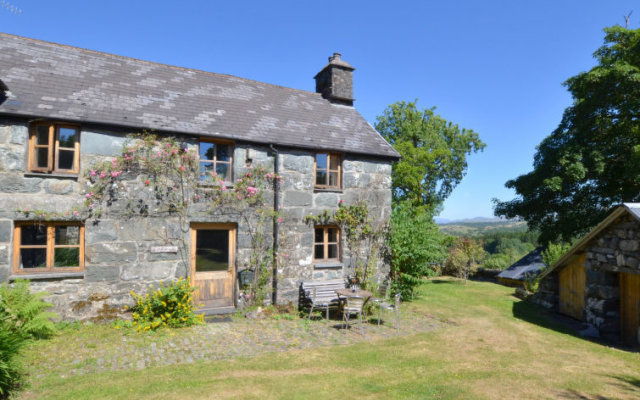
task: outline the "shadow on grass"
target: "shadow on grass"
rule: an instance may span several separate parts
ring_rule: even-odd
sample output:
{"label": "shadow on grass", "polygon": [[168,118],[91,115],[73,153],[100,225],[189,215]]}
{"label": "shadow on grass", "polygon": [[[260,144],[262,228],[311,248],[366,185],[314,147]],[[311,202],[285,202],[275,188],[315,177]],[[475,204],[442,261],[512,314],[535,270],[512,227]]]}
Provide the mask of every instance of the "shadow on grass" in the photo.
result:
{"label": "shadow on grass", "polygon": [[626,391],[637,395],[636,398],[640,398],[640,378],[628,375],[611,375],[610,377],[615,379],[619,381],[618,386]]}
{"label": "shadow on grass", "polygon": [[568,334],[579,337],[578,333],[581,323],[572,319],[558,315],[540,307],[526,302],[527,301],[514,301],[512,311],[514,317],[542,327],[556,331],[561,333]]}
{"label": "shadow on grass", "polygon": [[[634,350],[618,342],[592,337],[580,336],[579,331],[588,327],[585,323],[563,315],[558,313],[527,302],[522,300],[514,303],[512,309],[514,317],[545,328],[561,333],[568,334],[580,339],[607,346],[616,348],[623,351],[632,351]],[[586,397],[590,399],[596,397]]]}
{"label": "shadow on grass", "polygon": [[428,281],[431,283],[438,284],[454,284],[458,285],[463,284],[458,280],[450,280],[436,279],[432,279]]}
{"label": "shadow on grass", "polygon": [[607,397],[599,395],[592,395],[581,393],[575,390],[567,390],[559,393],[557,398],[566,399],[591,400],[612,400],[612,398]]}

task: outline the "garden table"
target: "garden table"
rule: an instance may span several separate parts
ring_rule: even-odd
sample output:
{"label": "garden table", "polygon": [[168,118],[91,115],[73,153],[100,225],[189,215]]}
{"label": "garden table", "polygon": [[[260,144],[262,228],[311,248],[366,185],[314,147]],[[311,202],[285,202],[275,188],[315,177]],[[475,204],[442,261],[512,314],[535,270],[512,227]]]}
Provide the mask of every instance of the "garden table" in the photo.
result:
{"label": "garden table", "polygon": [[[354,290],[350,288],[343,289],[339,289],[335,290],[341,301],[343,308],[343,317],[346,322],[346,327],[348,330],[349,324],[349,314],[356,313],[359,315],[360,323],[360,328],[362,328],[362,315],[364,306],[369,299],[373,296],[372,292],[360,289]],[[354,308],[350,301],[356,300],[357,308]],[[352,307],[347,311],[346,309]]]}
{"label": "garden table", "polygon": [[342,298],[345,298],[349,296],[356,296],[363,297],[365,300],[365,304],[367,300],[373,296],[372,292],[366,290],[360,289],[353,290],[349,288],[345,288],[343,289],[339,289],[334,291]]}

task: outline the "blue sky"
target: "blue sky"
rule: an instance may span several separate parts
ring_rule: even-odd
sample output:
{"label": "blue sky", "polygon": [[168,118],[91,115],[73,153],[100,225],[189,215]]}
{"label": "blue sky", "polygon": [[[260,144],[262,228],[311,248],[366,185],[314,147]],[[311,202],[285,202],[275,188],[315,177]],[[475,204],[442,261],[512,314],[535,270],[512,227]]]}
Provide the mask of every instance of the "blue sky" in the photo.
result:
{"label": "blue sky", "polygon": [[591,54],[602,44],[604,26],[624,23],[624,16],[635,8],[630,27],[638,28],[640,19],[640,6],[634,1],[545,0],[527,1],[333,1],[263,1],[114,1],[105,2],[5,0],[22,10],[20,14],[11,13],[0,5],[0,31],[153,61],[223,73],[306,90],[315,90],[313,77],[326,63],[328,56],[337,51],[355,67],[354,88],[357,108],[371,124],[388,105],[397,101],[419,99],[419,107],[436,106],[444,118],[476,131],[487,144],[486,151],[470,156],[468,174],[446,202],[440,217],[454,219],[492,215],[491,198],[510,199],[515,194],[504,188],[505,181],[531,170],[535,146],[556,127],[571,99],[562,84],[568,78],[595,65]]}

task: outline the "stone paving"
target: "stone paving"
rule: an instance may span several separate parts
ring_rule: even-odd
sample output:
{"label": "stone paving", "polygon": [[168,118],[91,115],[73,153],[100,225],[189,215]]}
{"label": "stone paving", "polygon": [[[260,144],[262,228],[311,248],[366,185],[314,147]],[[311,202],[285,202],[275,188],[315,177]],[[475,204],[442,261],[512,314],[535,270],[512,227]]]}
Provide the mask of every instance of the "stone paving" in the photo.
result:
{"label": "stone paving", "polygon": [[365,323],[362,328],[357,324],[346,330],[339,320],[331,320],[328,326],[324,320],[288,319],[281,318],[247,319],[240,317],[183,329],[167,330],[152,334],[121,333],[117,331],[100,338],[80,338],[73,346],[79,347],[70,351],[65,351],[64,346],[51,357],[40,356],[30,368],[35,379],[44,375],[36,371],[63,376],[121,370],[195,362],[201,360],[219,360],[240,357],[251,357],[267,353],[351,344],[424,332],[439,328],[447,324],[433,317],[404,311],[398,331],[391,324],[378,327],[375,323]]}

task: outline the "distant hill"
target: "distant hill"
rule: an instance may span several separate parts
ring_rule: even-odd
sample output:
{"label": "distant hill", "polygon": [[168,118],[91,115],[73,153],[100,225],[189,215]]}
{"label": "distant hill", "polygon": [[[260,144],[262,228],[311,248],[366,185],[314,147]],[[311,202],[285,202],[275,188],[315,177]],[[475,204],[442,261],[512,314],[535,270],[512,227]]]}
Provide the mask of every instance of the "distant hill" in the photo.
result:
{"label": "distant hill", "polygon": [[443,223],[437,221],[441,232],[454,236],[464,236],[471,237],[500,232],[523,232],[527,230],[527,225],[525,221],[515,220],[510,220],[486,218],[479,217],[471,219],[447,222]]}

